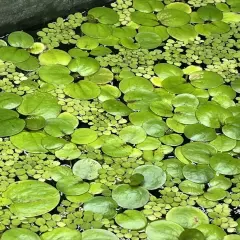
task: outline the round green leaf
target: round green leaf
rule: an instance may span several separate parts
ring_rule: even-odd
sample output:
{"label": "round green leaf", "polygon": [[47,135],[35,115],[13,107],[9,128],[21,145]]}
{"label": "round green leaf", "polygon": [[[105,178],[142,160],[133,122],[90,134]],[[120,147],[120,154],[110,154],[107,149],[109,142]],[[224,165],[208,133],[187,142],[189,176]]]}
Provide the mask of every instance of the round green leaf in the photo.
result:
{"label": "round green leaf", "polygon": [[85,158],[87,159],[82,159],[76,162],[73,167],[73,173],[77,176],[78,176],[83,179],[92,180],[97,178],[99,174],[98,173],[99,169],[101,169],[101,165],[96,161],[89,158]]}
{"label": "round green leaf", "polygon": [[159,35],[162,41],[164,41],[168,39],[169,38],[169,34],[167,32],[167,28],[163,26],[147,27],[149,26],[140,26],[138,29],[138,31],[139,33],[144,32],[151,32],[155,33]]}
{"label": "round green leaf", "polygon": [[223,135],[216,135],[218,136],[214,139],[216,140],[211,141],[210,144],[211,145],[216,148],[219,152],[226,152],[232,150],[236,145],[236,140]]}
{"label": "round green leaf", "polygon": [[58,116],[61,110],[61,106],[57,104],[59,103],[58,102],[57,98],[48,93],[34,92],[36,93],[30,94],[26,94],[23,98],[23,100],[21,104],[18,108],[18,112],[21,114],[26,115],[32,115],[41,116],[45,118],[45,119],[54,118]]}
{"label": "round green leaf", "polygon": [[134,39],[129,37],[124,37],[126,38],[121,38],[120,41],[121,45],[126,48],[128,49],[135,50],[140,48],[140,44],[134,42]]}
{"label": "round green leaf", "polygon": [[143,187],[144,187],[149,190],[154,190],[159,188],[163,186],[163,185],[166,181],[166,173],[160,167],[156,166],[148,165],[144,165],[146,166],[140,166],[135,169],[134,168],[133,174],[138,173],[143,175],[144,176]]}
{"label": "round green leaf", "polygon": [[18,63],[26,61],[30,56],[29,52],[23,49],[19,49],[14,47],[5,46],[7,47],[1,47],[0,50],[0,59],[4,61],[9,61],[14,63]]}
{"label": "round green leaf", "polygon": [[127,116],[133,111],[125,105],[125,104],[120,101],[113,99],[109,99],[111,100],[104,101],[102,105],[103,109],[107,112],[113,115],[123,116]]}
{"label": "round green leaf", "polygon": [[133,12],[132,12],[130,16],[132,21],[135,23],[140,24],[138,25],[149,26],[156,26],[160,24],[158,23],[156,15],[152,13],[145,13],[137,11]]}
{"label": "round green leaf", "polygon": [[146,49],[153,49],[159,47],[161,45],[162,41],[161,37],[156,33],[152,32],[141,32],[137,34],[135,38],[138,43],[140,44],[141,48]]}
{"label": "round green leaf", "polygon": [[202,232],[196,229],[185,229],[181,234],[179,237],[179,240],[184,240],[188,239],[189,240],[205,240],[205,238]]}
{"label": "round green leaf", "polygon": [[163,80],[169,77],[176,76],[182,77],[183,75],[183,71],[178,67],[177,66],[166,63],[160,63],[154,66],[154,71],[158,76],[161,80]]}
{"label": "round green leaf", "polygon": [[85,193],[88,192],[89,188],[89,183],[83,182],[81,178],[80,180],[78,177],[73,176],[69,175],[71,176],[65,176],[58,180],[57,185],[56,183],[56,188],[63,193],[67,195],[75,196],[76,195],[80,195]]}
{"label": "round green leaf", "polygon": [[186,3],[180,2],[173,2],[175,3],[171,3],[165,6],[167,9],[175,9],[183,11],[189,14],[193,11],[192,10],[190,6]]}
{"label": "round green leaf", "polygon": [[179,185],[179,189],[184,193],[194,196],[198,196],[203,194],[204,192],[204,186],[205,188],[204,184],[201,184],[193,182],[189,180],[186,180],[182,181]]}
{"label": "round green leaf", "polygon": [[163,117],[170,117],[174,114],[172,112],[173,110],[172,105],[170,103],[163,101],[152,101],[150,105],[150,109],[157,115]]}
{"label": "round green leaf", "polygon": [[89,53],[86,51],[84,51],[80,49],[76,48],[73,48],[69,50],[68,53],[72,58],[76,58],[87,57],[89,56]]}
{"label": "round green leaf", "polygon": [[62,50],[56,49],[52,49],[42,53],[39,57],[40,64],[43,65],[53,65],[58,64],[62,65],[67,66],[71,60],[71,56],[66,52]]}
{"label": "round green leaf", "polygon": [[39,66],[39,62],[37,58],[33,56],[30,56],[28,59],[22,62],[16,63],[16,67],[24,71],[33,71],[39,68],[40,64]]}
{"label": "round green leaf", "polygon": [[26,118],[26,127],[30,130],[34,130],[34,131],[42,129],[46,124],[46,120],[41,116],[30,116]]}
{"label": "round green leaf", "polygon": [[185,25],[190,22],[190,15],[180,10],[174,9],[165,9],[161,11],[157,14],[157,17],[163,25],[170,27],[179,27]]}
{"label": "round green leaf", "polygon": [[86,79],[84,80],[88,80],[93,82],[97,84],[104,84],[108,83],[112,81],[114,77],[112,72],[109,69],[105,68],[100,68],[99,71],[92,75],[84,78]]}
{"label": "round green leaf", "polygon": [[147,236],[149,240],[179,240],[179,237],[180,235],[184,230],[181,226],[176,223],[175,223],[171,221],[162,220],[158,221],[154,221],[149,224],[146,229]]}
{"label": "round green leaf", "polygon": [[215,174],[213,170],[207,165],[203,164],[194,165],[190,164],[189,164],[183,167],[183,174],[185,178],[193,182],[198,183],[207,183],[213,178]]}
{"label": "round green leaf", "polygon": [[240,115],[239,115],[235,117],[230,117],[226,119],[225,124],[222,129],[224,135],[232,139],[239,140],[240,140]]}
{"label": "round green leaf", "polygon": [[143,229],[147,224],[147,220],[143,213],[139,211],[135,210],[127,210],[122,213],[118,214],[115,218],[116,223],[120,226],[125,229],[136,230]]}
{"label": "round green leaf", "polygon": [[87,36],[83,36],[78,39],[76,44],[78,48],[85,50],[91,50],[96,48],[97,46],[98,48],[99,42],[95,39]]}
{"label": "round green leaf", "polygon": [[163,3],[161,1],[157,0],[147,0],[149,1],[141,0],[134,0],[133,2],[133,6],[136,10],[147,13],[156,12],[161,11],[164,7]]}
{"label": "round green leaf", "polygon": [[100,93],[100,89],[97,84],[91,81],[87,80],[82,80],[77,83],[72,83],[66,86],[66,87],[64,90],[65,94],[73,98],[74,98],[82,100],[88,100],[93,99],[98,97]]}
{"label": "round green leaf", "polygon": [[13,32],[8,36],[8,40],[9,44],[13,47],[28,48],[29,48],[34,44],[34,40],[32,36],[22,31],[15,31],[17,32]]}
{"label": "round green leaf", "polygon": [[225,175],[235,175],[240,173],[240,167],[239,160],[226,153],[218,153],[211,157],[210,161],[210,165],[217,173]]}
{"label": "round green leaf", "polygon": [[202,89],[208,89],[215,88],[223,84],[223,80],[222,76],[217,73],[209,71],[202,71],[198,72],[191,73],[189,78],[190,80],[192,85],[195,87]]}
{"label": "round green leaf", "polygon": [[78,149],[76,145],[72,143],[69,143],[64,146],[64,147],[59,150],[58,149],[55,153],[55,156],[61,160],[71,160],[76,159],[81,155],[81,151]]}
{"label": "round green leaf", "polygon": [[142,127],[136,126],[127,126],[120,131],[119,136],[124,142],[127,142],[133,144],[138,144],[142,142],[146,139],[146,133]]}
{"label": "round green leaf", "polygon": [[56,85],[66,85],[72,82],[73,82],[74,78],[70,75],[70,72],[68,68],[61,65],[52,65],[48,66],[42,66],[39,70],[39,75],[42,81],[43,80],[45,82]]}
{"label": "round green leaf", "polygon": [[226,236],[225,235],[224,240],[240,240],[240,236],[236,234],[231,234]]}
{"label": "round green leaf", "polygon": [[231,82],[231,86],[232,88],[235,92],[240,93],[240,79],[238,79],[236,80]]}
{"label": "round green leaf", "polygon": [[201,105],[200,105],[196,111],[196,116],[200,123],[208,127],[213,128],[219,128],[225,123],[226,119],[232,116],[231,112],[229,110],[225,109],[219,105],[212,102],[207,102]]}
{"label": "round green leaf", "polygon": [[47,136],[44,133],[40,132],[25,132],[25,131],[11,137],[10,139],[13,145],[22,150],[24,150],[31,153],[44,153],[48,151],[43,147],[42,143],[42,139]]}
{"label": "round green leaf", "polygon": [[149,136],[158,137],[162,137],[168,129],[168,128],[165,122],[159,119],[149,119],[151,120],[147,120],[143,125],[143,127],[146,132]]}
{"label": "round green leaf", "polygon": [[4,232],[1,237],[1,240],[26,240],[24,239],[31,240],[40,240],[40,237],[35,233],[27,229],[23,228],[13,228]]}
{"label": "round green leaf", "polygon": [[180,207],[175,207],[173,208],[167,213],[166,218],[167,221],[171,221],[177,223],[183,227],[184,228],[197,228],[199,225],[204,224],[208,224],[209,222],[209,220],[206,214],[205,214],[199,209],[195,207],[189,206],[178,206]]}
{"label": "round green leaf", "polygon": [[201,124],[193,124],[185,127],[184,131],[184,135],[189,139],[193,141],[201,141],[205,142],[206,141],[210,141],[214,140],[217,136],[217,135],[214,129],[212,128],[207,127]]}
{"label": "round green leaf", "polygon": [[184,140],[182,136],[178,134],[167,134],[169,135],[162,136],[160,139],[160,141],[166,145],[173,146],[177,146],[182,144]]}
{"label": "round green leaf", "polygon": [[226,191],[221,188],[212,188],[214,189],[209,189],[208,191],[204,193],[204,197],[210,201],[219,201],[224,199],[227,195],[227,191]]}
{"label": "round green leaf", "polygon": [[97,47],[90,52],[91,55],[94,56],[105,56],[112,53],[112,50],[111,49],[107,47],[106,47],[101,46]]}
{"label": "round green leaf", "polygon": [[215,225],[211,224],[202,224],[198,226],[197,229],[201,231],[204,235],[206,240],[222,240],[226,234],[223,229]]}
{"label": "round green leaf", "polygon": [[119,85],[119,89],[124,93],[126,93],[130,91],[139,90],[144,90],[153,91],[153,87],[152,83],[148,80],[142,77],[130,77],[132,78],[127,78],[122,80]]}
{"label": "round green leaf", "polygon": [[19,181],[11,184],[3,194],[4,197],[11,199],[12,203],[10,207],[11,212],[20,217],[33,217],[41,215],[46,213],[50,211],[55,208],[58,204],[60,200],[60,194],[55,188],[50,185],[46,183],[34,180],[26,180],[22,181]]}
{"label": "round green leaf", "polygon": [[68,66],[69,69],[73,72],[77,72],[82,76],[87,76],[91,75],[95,73],[99,70],[100,66],[98,61],[92,58],[88,57],[82,57],[80,58],[76,58],[72,60],[71,61]]}
{"label": "round green leaf", "polygon": [[62,137],[66,135],[70,135],[74,131],[74,127],[71,124],[71,123],[63,119],[55,118],[51,118],[53,119],[48,119],[46,122],[46,126],[44,127],[44,131],[48,134],[54,137]]}
{"label": "round green leaf", "polygon": [[93,17],[95,19],[99,22],[103,24],[111,24],[111,25],[115,24],[119,21],[119,17],[118,13],[113,10],[113,9],[105,7],[95,7],[88,11],[88,15],[89,17]]}
{"label": "round green leaf", "polygon": [[42,139],[42,146],[46,149],[50,150],[54,150],[61,149],[67,142],[67,141],[61,138],[54,137],[52,136],[48,136],[48,135]]}
{"label": "round green leaf", "polygon": [[154,150],[160,147],[161,144],[159,140],[153,137],[147,137],[143,142],[137,145],[137,148],[141,150]]}
{"label": "round green leaf", "polygon": [[18,95],[13,93],[3,92],[1,93],[0,94],[0,108],[9,109],[13,109],[19,106],[20,105],[22,101],[22,97]]}
{"label": "round green leaf", "polygon": [[222,34],[227,33],[230,29],[229,23],[228,25],[227,23],[220,21],[215,21],[211,23],[201,24],[196,24],[195,27],[196,32],[201,35],[209,37],[207,36],[209,36],[213,34]]}
{"label": "round green leaf", "polygon": [[85,230],[82,234],[82,240],[104,240],[102,239],[107,240],[119,240],[119,239],[116,235],[109,231],[102,229],[87,229],[89,230]]}
{"label": "round green leaf", "polygon": [[116,210],[118,206],[116,202],[110,197],[97,196],[93,198],[86,202],[85,201],[84,208],[83,206],[84,211],[92,211],[90,212],[101,214],[105,218],[111,219],[115,217],[117,213]]}
{"label": "round green leaf", "polygon": [[122,95],[121,94],[120,90],[116,87],[112,85],[106,84],[107,85],[102,85],[100,86],[101,92],[99,96],[98,97],[99,101],[103,102],[107,100],[112,99],[118,98]]}
{"label": "round green leaf", "polygon": [[97,138],[97,132],[91,129],[85,128],[82,128],[75,130],[73,134],[72,135],[72,140],[70,140],[74,143],[79,144],[88,144],[94,142]]}
{"label": "round green leaf", "polygon": [[82,240],[82,238],[81,234],[78,230],[74,230],[66,227],[62,227],[60,228],[56,228],[49,232],[43,233],[41,236],[42,240],[59,240],[63,239],[66,240]]}
{"label": "round green leaf", "polygon": [[209,5],[201,7],[197,10],[197,13],[200,18],[205,21],[218,21],[222,20],[223,16],[223,15],[222,11],[221,11],[214,6],[209,4]]}
{"label": "round green leaf", "polygon": [[120,184],[122,185],[118,185],[112,192],[112,198],[116,201],[119,206],[128,209],[134,209],[142,207],[149,201],[149,193],[145,188],[141,187],[131,187],[130,185],[126,184]]}
{"label": "round green leaf", "polygon": [[110,26],[104,24],[96,23],[85,23],[81,25],[81,31],[86,35],[95,38],[106,38],[110,36],[111,34],[111,30],[112,30]]}
{"label": "round green leaf", "polygon": [[121,38],[129,37],[131,38],[135,37],[135,36],[137,33],[135,29],[131,27],[125,26],[121,27],[113,27],[113,34],[112,32],[113,36],[114,36],[120,39]]}
{"label": "round green leaf", "polygon": [[185,79],[180,77],[181,76],[172,76],[167,78],[166,78],[161,82],[163,88],[164,86],[164,89],[171,93],[179,94],[186,93],[192,93],[194,91],[194,87],[189,83],[187,83]]}
{"label": "round green leaf", "polygon": [[221,189],[225,190],[229,189],[232,185],[232,183],[230,179],[225,177],[221,175],[217,176],[215,176],[209,183],[209,187],[211,187],[211,189],[217,188],[221,188]]}
{"label": "round green leaf", "polygon": [[102,146],[102,151],[106,154],[113,157],[125,157],[129,156],[132,152],[132,147],[128,145],[125,144],[123,140],[118,137],[114,135],[110,135],[113,137],[107,139],[107,140]]}
{"label": "round green leaf", "polygon": [[194,40],[197,36],[198,35],[196,31],[195,30],[194,26],[193,26],[189,24],[183,26],[177,27],[169,27],[167,30],[168,34],[172,37],[180,41],[188,42],[189,41],[194,41]]}
{"label": "round green leaf", "polygon": [[12,110],[5,109],[1,109],[0,107],[0,137],[4,137],[11,136],[15,135],[19,133],[23,130],[25,126],[25,122],[23,119],[19,119],[19,117],[18,113]]}
{"label": "round green leaf", "polygon": [[79,121],[77,117],[72,114],[67,112],[65,112],[61,113],[58,117],[60,119],[62,119],[68,122],[75,128],[79,125]]}
{"label": "round green leaf", "polygon": [[164,163],[163,168],[166,172],[169,175],[174,178],[180,178],[180,179],[184,178],[183,174],[182,173],[182,166],[183,168],[184,164],[182,164],[179,160],[175,158],[171,158],[171,159],[164,160],[163,165]]}

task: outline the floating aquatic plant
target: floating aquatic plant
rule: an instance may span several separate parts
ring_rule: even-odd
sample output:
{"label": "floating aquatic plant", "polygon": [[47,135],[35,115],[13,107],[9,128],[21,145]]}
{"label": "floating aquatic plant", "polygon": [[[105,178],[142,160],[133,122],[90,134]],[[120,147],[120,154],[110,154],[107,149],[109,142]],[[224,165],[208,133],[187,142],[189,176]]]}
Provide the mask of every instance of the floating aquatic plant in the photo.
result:
{"label": "floating aquatic plant", "polygon": [[159,0],[118,0],[107,7],[96,7],[84,13],[75,13],[65,19],[59,18],[42,29],[34,37],[22,31],[13,32],[0,41],[0,233],[1,240],[53,240],[58,239],[81,240],[184,240],[189,239],[210,240],[240,240],[240,107],[239,103],[240,83],[239,71],[240,25],[240,4],[235,0],[193,0],[189,1]]}

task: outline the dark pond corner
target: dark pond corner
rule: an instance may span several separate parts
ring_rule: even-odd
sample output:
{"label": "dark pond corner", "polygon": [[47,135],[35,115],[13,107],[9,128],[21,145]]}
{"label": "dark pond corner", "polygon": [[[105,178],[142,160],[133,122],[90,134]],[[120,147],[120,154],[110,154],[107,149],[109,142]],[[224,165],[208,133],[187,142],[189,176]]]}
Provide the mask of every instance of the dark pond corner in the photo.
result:
{"label": "dark pond corner", "polygon": [[113,0],[0,0],[0,35],[2,35],[18,30],[26,29],[49,22],[55,19],[60,16],[66,16],[72,13],[76,12],[80,10],[86,10],[92,8],[96,6],[101,6],[109,3]]}

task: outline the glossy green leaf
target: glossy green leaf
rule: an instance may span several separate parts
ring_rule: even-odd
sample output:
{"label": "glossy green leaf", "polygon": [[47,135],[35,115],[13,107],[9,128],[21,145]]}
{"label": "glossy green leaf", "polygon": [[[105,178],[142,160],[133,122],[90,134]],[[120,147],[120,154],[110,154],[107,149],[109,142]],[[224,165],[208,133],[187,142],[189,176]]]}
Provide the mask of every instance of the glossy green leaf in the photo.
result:
{"label": "glossy green leaf", "polygon": [[8,43],[13,47],[25,48],[29,48],[34,44],[34,40],[32,36],[27,33],[26,33],[22,31],[15,31],[17,32],[12,32],[8,37]]}
{"label": "glossy green leaf", "polygon": [[26,239],[31,240],[40,240],[40,237],[35,233],[28,229],[20,228],[13,228],[4,232],[1,237],[1,240],[22,240]]}
{"label": "glossy green leaf", "polygon": [[9,61],[14,63],[18,63],[26,61],[30,56],[29,52],[23,49],[19,49],[14,47],[5,46],[7,47],[1,47],[0,50],[0,59],[4,61]]}
{"label": "glossy green leaf", "polygon": [[50,211],[55,208],[58,204],[60,200],[60,195],[58,191],[53,187],[49,184],[34,180],[25,180],[23,181],[19,181],[11,184],[4,193],[3,196],[12,200],[12,204],[10,206],[10,210],[16,215],[20,217],[33,217],[41,215],[46,213]]}
{"label": "glossy green leaf", "polygon": [[51,65],[47,66],[42,66],[39,70],[39,75],[42,81],[43,80],[45,82],[56,85],[66,85],[72,82],[73,82],[74,78],[70,75],[70,71],[67,67],[60,65]]}
{"label": "glossy green leaf", "polygon": [[166,218],[167,221],[171,221],[177,223],[181,226],[185,228],[196,228],[200,225],[203,224],[208,224],[209,222],[209,220],[206,214],[204,213],[199,209],[195,207],[189,206],[181,206],[179,207],[175,207],[173,208],[167,213]]}
{"label": "glossy green leaf", "polygon": [[217,136],[217,135],[214,129],[209,127],[207,127],[201,124],[193,124],[185,127],[184,131],[184,135],[189,139],[193,141],[204,141],[202,142],[210,141],[214,140]]}
{"label": "glossy green leaf", "polygon": [[110,197],[97,196],[84,203],[84,211],[92,211],[90,212],[101,214],[105,218],[111,219],[115,217],[117,213],[116,210],[118,206],[116,202]]}
{"label": "glossy green leaf", "polygon": [[82,76],[87,76],[91,75],[95,73],[99,70],[100,66],[98,61],[95,59],[88,57],[82,57],[80,58],[76,58],[72,60],[71,61],[68,66],[68,67],[72,72],[76,72],[80,74]]}
{"label": "glossy green leaf", "polygon": [[59,64],[65,66],[67,66],[71,60],[71,56],[66,52],[62,50],[56,49],[52,49],[42,53],[39,57],[40,64],[43,65],[52,65]]}
{"label": "glossy green leaf", "polygon": [[100,164],[96,161],[92,159],[88,158],[84,158],[76,162],[73,166],[73,171],[74,175],[75,175],[83,179],[92,180],[97,178],[99,174],[98,171],[102,168]]}
{"label": "glossy green leaf", "polygon": [[126,184],[120,184],[122,185],[118,185],[112,192],[112,197],[117,203],[120,206],[127,209],[134,209],[142,207],[148,202],[149,198],[149,194],[147,190],[145,188],[141,187],[131,187],[130,185]]}
{"label": "glossy green leaf", "polygon": [[88,15],[89,17],[93,17],[95,19],[99,22],[103,24],[112,24],[110,25],[116,24],[119,20],[119,16],[117,12],[110,8],[104,7],[95,7],[88,11]]}
{"label": "glossy green leaf", "polygon": [[10,138],[10,139],[13,145],[22,150],[24,150],[31,153],[44,153],[48,151],[43,147],[42,142],[43,138],[47,136],[42,132],[28,132],[24,131]]}
{"label": "glossy green leaf", "polygon": [[85,230],[82,234],[82,240],[104,240],[102,239],[107,240],[119,240],[119,239],[116,235],[109,231],[102,229],[87,229],[89,230]]}
{"label": "glossy green leaf", "polygon": [[140,166],[134,169],[133,173],[135,174],[136,173],[142,174],[144,176],[144,180],[142,186],[149,190],[153,190],[162,187],[166,180],[166,174],[161,168],[157,166],[146,165],[144,166]]}
{"label": "glossy green leaf", "polygon": [[189,164],[183,167],[183,174],[185,178],[193,182],[198,183],[207,183],[214,177],[215,173],[208,165],[202,164],[195,165],[191,164]]}
{"label": "glossy green leaf", "polygon": [[210,161],[210,165],[217,173],[225,175],[235,175],[240,173],[240,165],[239,160],[226,153],[218,153],[211,157]]}
{"label": "glossy green leaf", "polygon": [[135,210],[127,210],[122,213],[118,214],[115,218],[116,223],[120,226],[125,229],[136,230],[143,229],[147,224],[147,220],[143,213],[139,211]]}
{"label": "glossy green leaf", "polygon": [[66,87],[64,90],[65,94],[73,98],[79,99],[82,100],[88,100],[93,99],[98,97],[100,93],[100,89],[97,84],[91,81],[87,80],[82,80],[76,83],[72,83],[66,86]]}
{"label": "glossy green leaf", "polygon": [[161,220],[157,221],[154,221],[149,224],[146,229],[146,232],[149,240],[157,240],[155,239],[162,240],[179,240],[179,237],[180,235],[184,230],[180,225],[171,221]]}
{"label": "glossy green leaf", "polygon": [[165,9],[161,11],[157,14],[157,17],[162,24],[169,27],[179,27],[185,25],[190,22],[190,15],[180,10],[174,9]]}
{"label": "glossy green leaf", "polygon": [[125,142],[127,142],[133,144],[138,144],[142,142],[146,139],[146,133],[143,128],[142,128],[138,126],[128,126],[124,128],[119,132],[119,137]]}
{"label": "glossy green leaf", "polygon": [[59,240],[63,239],[66,240],[82,240],[82,238],[81,233],[77,230],[71,229],[66,227],[62,227],[60,228],[56,228],[49,232],[43,233],[41,236],[42,240]]}
{"label": "glossy green leaf", "polygon": [[81,29],[84,34],[91,37],[96,38],[106,38],[110,36],[111,34],[111,27],[107,25],[98,23],[85,23],[81,25]]}
{"label": "glossy green leaf", "polygon": [[54,118],[58,116],[61,110],[61,106],[59,105],[58,104],[57,98],[48,93],[34,92],[36,93],[30,94],[26,94],[23,98],[23,100],[21,104],[18,108],[18,112],[23,115],[27,115],[25,116],[32,115],[41,116],[45,118],[45,119]]}

